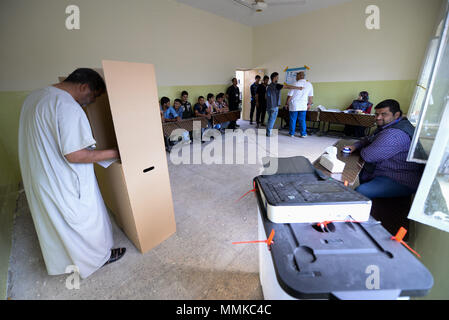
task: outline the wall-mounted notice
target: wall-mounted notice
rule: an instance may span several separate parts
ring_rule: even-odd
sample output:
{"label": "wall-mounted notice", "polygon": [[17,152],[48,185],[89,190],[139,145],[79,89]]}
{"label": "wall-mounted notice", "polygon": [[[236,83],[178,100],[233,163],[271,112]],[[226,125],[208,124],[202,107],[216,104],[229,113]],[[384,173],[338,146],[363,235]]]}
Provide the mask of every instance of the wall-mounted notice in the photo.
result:
{"label": "wall-mounted notice", "polygon": [[306,72],[311,69],[308,66],[304,65],[303,67],[299,67],[293,68],[286,67],[284,70],[285,74],[285,83],[292,85],[296,82],[296,74],[300,71],[304,71],[305,74]]}

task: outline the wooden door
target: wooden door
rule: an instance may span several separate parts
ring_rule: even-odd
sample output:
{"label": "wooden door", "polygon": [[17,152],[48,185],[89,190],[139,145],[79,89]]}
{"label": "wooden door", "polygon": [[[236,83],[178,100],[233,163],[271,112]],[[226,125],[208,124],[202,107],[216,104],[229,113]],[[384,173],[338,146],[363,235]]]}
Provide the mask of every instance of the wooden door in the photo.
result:
{"label": "wooden door", "polygon": [[[255,79],[256,74],[257,75],[261,76],[261,81],[265,74],[265,70],[263,69],[251,69],[253,70],[248,70],[244,71],[244,87],[242,107],[242,118],[245,120],[250,120],[251,99],[250,86],[254,83]],[[255,121],[256,112],[254,110],[253,121]]]}

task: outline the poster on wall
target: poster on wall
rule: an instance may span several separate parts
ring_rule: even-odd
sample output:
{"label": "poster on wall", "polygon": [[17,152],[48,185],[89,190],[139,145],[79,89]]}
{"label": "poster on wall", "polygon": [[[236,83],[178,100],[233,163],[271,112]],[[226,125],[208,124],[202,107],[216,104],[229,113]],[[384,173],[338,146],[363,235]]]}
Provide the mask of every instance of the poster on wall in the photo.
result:
{"label": "poster on wall", "polygon": [[304,65],[303,67],[289,68],[288,67],[284,69],[285,75],[285,83],[291,85],[293,85],[296,80],[296,74],[301,71],[304,71],[307,79],[307,70],[311,70],[310,69],[308,66]]}

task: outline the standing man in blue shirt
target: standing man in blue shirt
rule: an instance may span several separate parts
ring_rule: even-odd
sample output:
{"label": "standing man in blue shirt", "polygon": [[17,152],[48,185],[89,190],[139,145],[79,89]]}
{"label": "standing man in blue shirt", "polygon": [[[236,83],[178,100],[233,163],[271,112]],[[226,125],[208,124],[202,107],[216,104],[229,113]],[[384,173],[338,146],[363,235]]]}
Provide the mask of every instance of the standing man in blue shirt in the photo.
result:
{"label": "standing man in blue shirt", "polygon": [[286,84],[284,85],[278,84],[279,76],[278,72],[273,72],[270,77],[271,83],[267,86],[266,90],[267,108],[267,112],[269,117],[267,123],[267,129],[266,136],[270,137],[275,122],[277,117],[278,112],[278,108],[281,103],[281,95],[280,93],[282,89],[298,89],[302,91],[303,87],[299,87],[293,86]]}
{"label": "standing man in blue shirt", "polygon": [[253,118],[254,112],[256,105],[256,95],[257,91],[261,78],[258,74],[257,76],[256,74],[255,81],[250,87],[251,99],[250,119],[250,124],[253,124]]}

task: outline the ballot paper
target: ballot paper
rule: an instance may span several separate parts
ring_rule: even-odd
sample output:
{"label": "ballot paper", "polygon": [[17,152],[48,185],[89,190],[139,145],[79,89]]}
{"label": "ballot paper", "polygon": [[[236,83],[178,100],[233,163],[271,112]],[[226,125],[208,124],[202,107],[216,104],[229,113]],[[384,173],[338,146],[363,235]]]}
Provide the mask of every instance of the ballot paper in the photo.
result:
{"label": "ballot paper", "polygon": [[118,158],[114,159],[107,160],[96,162],[96,163],[104,168],[108,168],[111,164],[119,160]]}
{"label": "ballot paper", "polygon": [[[114,158],[116,159],[112,159],[100,161],[96,162],[96,163],[104,168],[108,168],[111,164],[119,160],[119,158]],[[86,148],[86,149],[90,150],[94,150],[96,149],[96,145],[95,144],[93,145]]]}

